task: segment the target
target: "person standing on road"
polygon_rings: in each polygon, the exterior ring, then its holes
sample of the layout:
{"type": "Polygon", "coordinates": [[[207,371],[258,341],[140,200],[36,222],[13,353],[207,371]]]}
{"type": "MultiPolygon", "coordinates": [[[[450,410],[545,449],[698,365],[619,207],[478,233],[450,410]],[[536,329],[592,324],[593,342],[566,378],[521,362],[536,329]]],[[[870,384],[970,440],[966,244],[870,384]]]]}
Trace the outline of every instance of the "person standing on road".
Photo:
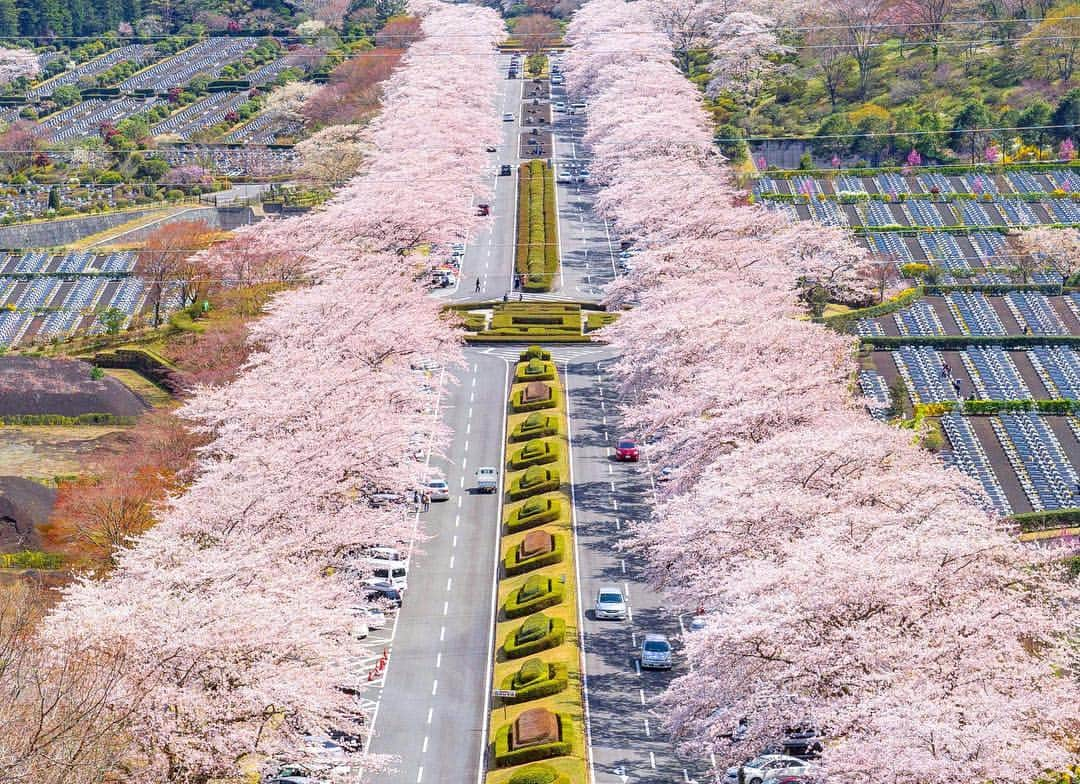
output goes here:
{"type": "Polygon", "coordinates": [[[425,491],[423,494],[422,505],[423,503],[423,511],[425,512],[429,511],[431,503],[431,496],[430,492],[425,491]]]}
{"type": "Polygon", "coordinates": [[[481,291],[481,281],[479,275],[476,279],[475,284],[475,292],[478,293],[481,291]]]}

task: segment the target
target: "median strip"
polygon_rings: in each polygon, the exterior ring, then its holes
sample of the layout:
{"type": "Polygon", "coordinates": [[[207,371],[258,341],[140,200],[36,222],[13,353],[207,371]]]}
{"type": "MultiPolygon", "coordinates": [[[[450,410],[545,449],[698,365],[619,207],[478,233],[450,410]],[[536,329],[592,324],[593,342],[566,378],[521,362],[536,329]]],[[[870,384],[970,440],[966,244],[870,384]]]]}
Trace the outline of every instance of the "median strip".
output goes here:
{"type": "Polygon", "coordinates": [[[494,705],[490,715],[490,744],[488,749],[487,784],[575,784],[586,781],[586,749],[583,731],[583,708],[570,500],[565,490],[569,475],[569,455],[563,385],[549,351],[533,346],[522,353],[516,366],[507,409],[506,489],[503,510],[495,642],[494,705]]]}

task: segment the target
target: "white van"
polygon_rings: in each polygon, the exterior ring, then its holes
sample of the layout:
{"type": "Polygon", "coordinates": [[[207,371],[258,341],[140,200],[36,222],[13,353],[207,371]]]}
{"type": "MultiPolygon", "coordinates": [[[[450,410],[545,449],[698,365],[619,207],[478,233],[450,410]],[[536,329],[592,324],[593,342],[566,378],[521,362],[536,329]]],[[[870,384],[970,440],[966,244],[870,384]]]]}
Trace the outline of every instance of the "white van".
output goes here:
{"type": "Polygon", "coordinates": [[[408,565],[406,561],[398,561],[370,558],[365,561],[366,568],[370,569],[373,578],[392,584],[397,590],[404,591],[408,586],[408,565]]]}

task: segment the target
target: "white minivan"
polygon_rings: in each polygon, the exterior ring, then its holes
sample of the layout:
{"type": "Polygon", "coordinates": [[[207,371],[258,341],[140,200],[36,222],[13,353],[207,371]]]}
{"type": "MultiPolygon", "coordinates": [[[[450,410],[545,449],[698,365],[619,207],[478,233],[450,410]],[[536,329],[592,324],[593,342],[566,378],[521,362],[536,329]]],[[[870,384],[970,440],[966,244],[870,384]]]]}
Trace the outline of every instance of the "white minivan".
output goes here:
{"type": "Polygon", "coordinates": [[[408,584],[408,561],[395,561],[376,558],[370,558],[365,561],[367,568],[371,570],[372,577],[381,581],[388,582],[401,591],[407,590],[408,584]]]}

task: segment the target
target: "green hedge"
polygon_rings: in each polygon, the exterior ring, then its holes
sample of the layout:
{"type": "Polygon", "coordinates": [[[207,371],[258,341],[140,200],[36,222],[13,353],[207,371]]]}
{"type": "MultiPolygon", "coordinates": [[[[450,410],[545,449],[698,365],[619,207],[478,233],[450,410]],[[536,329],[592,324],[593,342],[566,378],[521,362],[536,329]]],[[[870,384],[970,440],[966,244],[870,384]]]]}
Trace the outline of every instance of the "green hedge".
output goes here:
{"type": "Polygon", "coordinates": [[[519,449],[513,452],[509,460],[511,470],[520,470],[539,465],[545,465],[557,461],[562,453],[558,441],[549,441],[539,438],[534,438],[527,442],[519,449]]]}
{"type": "MultiPolygon", "coordinates": [[[[1055,415],[1064,415],[1080,411],[1080,401],[1068,399],[1043,399],[1041,400],[967,400],[959,410],[968,415],[990,415],[1002,413],[1033,411],[1044,414],[1055,415]]],[[[919,404],[915,406],[915,414],[925,416],[940,416],[946,412],[958,410],[959,401],[942,401],[940,402],[919,404]]]]}
{"type": "Polygon", "coordinates": [[[543,575],[533,575],[527,579],[523,586],[508,597],[503,608],[504,614],[507,619],[523,617],[563,602],[564,585],[557,580],[543,575]]]}
{"type": "Polygon", "coordinates": [[[559,424],[560,420],[558,416],[547,416],[539,412],[534,412],[516,425],[511,432],[509,439],[511,443],[515,443],[532,439],[556,436],[559,432],[559,424]]]}
{"type": "Polygon", "coordinates": [[[56,414],[0,415],[0,422],[5,425],[42,426],[47,425],[70,426],[127,426],[134,425],[139,417],[131,416],[122,416],[105,413],[85,413],[75,416],[67,416],[56,414]]]}
{"type": "Polygon", "coordinates": [[[519,356],[519,361],[523,362],[533,359],[539,359],[545,361],[550,361],[552,357],[551,352],[548,350],[536,345],[532,345],[525,349],[519,356]]]}
{"type": "Polygon", "coordinates": [[[1038,284],[936,284],[924,286],[924,294],[942,296],[950,292],[981,292],[991,295],[1002,295],[1012,291],[1038,291],[1048,295],[1057,295],[1062,293],[1062,287],[1055,284],[1048,285],[1038,284]]]}
{"type": "Polygon", "coordinates": [[[560,741],[552,743],[533,746],[514,751],[509,748],[511,725],[507,724],[500,727],[496,733],[494,743],[494,754],[496,767],[507,767],[559,756],[565,756],[570,754],[572,750],[573,727],[571,718],[567,714],[557,713],[560,730],[560,741]]]}
{"type": "Polygon", "coordinates": [[[31,569],[50,570],[59,569],[63,563],[63,556],[37,551],[24,550],[19,552],[11,553],[0,553],[0,568],[19,569],[31,569]]]}
{"type": "Polygon", "coordinates": [[[560,534],[553,534],[553,548],[551,552],[546,553],[519,561],[517,547],[511,547],[507,552],[504,558],[504,572],[506,577],[512,577],[534,569],[540,568],[562,562],[565,558],[566,546],[565,537],[560,534]]]}
{"type": "Polygon", "coordinates": [[[547,400],[532,401],[525,403],[522,400],[525,390],[524,388],[515,390],[512,394],[511,399],[511,408],[516,413],[530,412],[559,407],[560,403],[560,397],[558,388],[554,387],[549,387],[551,390],[551,395],[547,400]]]}
{"type": "Polygon", "coordinates": [[[568,682],[568,666],[563,663],[550,664],[538,659],[530,659],[523,663],[518,672],[505,677],[500,688],[504,690],[515,690],[516,696],[512,698],[500,698],[503,703],[514,704],[553,695],[567,688],[568,682]],[[527,670],[540,670],[536,675],[531,674],[526,678],[521,675],[527,670]]]}
{"type": "Polygon", "coordinates": [[[551,291],[559,262],[554,173],[544,160],[535,159],[524,163],[519,168],[518,209],[515,266],[516,271],[526,277],[523,288],[527,291],[551,291]]]}
{"type": "Polygon", "coordinates": [[[514,533],[556,520],[560,518],[562,510],[561,500],[556,497],[535,497],[514,508],[507,517],[506,526],[508,533],[514,533]]]}
{"type": "Polygon", "coordinates": [[[1080,347],[1080,335],[1059,335],[1053,336],[1037,335],[979,336],[957,335],[955,336],[864,336],[859,338],[861,342],[879,350],[893,350],[905,345],[933,347],[942,350],[962,350],[971,346],[998,346],[1004,348],[1024,348],[1043,345],[1058,345],[1072,347],[1080,347]]]}
{"type": "Polygon", "coordinates": [[[530,765],[515,773],[510,779],[508,784],[570,784],[570,780],[567,775],[559,773],[548,765],[530,765]]]}
{"type": "Polygon", "coordinates": [[[545,361],[538,359],[531,359],[531,360],[520,362],[515,366],[515,382],[520,383],[538,380],[545,381],[554,380],[556,371],[554,363],[545,361]]]}
{"type": "MultiPolygon", "coordinates": [[[[978,164],[948,164],[937,166],[922,166],[913,172],[919,174],[938,173],[946,175],[979,174],[999,174],[1007,172],[1042,172],[1060,170],[1080,170],[1080,159],[1068,162],[1057,162],[978,164]]],[[[770,169],[762,174],[773,179],[791,179],[802,176],[821,176],[831,179],[840,174],[857,177],[870,176],[885,173],[894,173],[903,174],[907,168],[902,166],[890,166],[886,167],[858,167],[838,169],[812,169],[806,170],[770,169]]]]}
{"type": "Polygon", "coordinates": [[[851,325],[863,318],[874,318],[894,313],[909,305],[923,296],[924,290],[919,286],[914,288],[906,290],[897,296],[881,304],[827,317],[822,319],[824,323],[840,331],[847,331],[851,325]]]}
{"type": "Polygon", "coordinates": [[[517,501],[533,496],[557,490],[561,483],[559,471],[555,468],[546,468],[539,466],[535,466],[526,470],[523,474],[512,481],[508,492],[510,501],[517,501]]]}
{"type": "Polygon", "coordinates": [[[503,648],[506,659],[516,659],[531,655],[559,646],[565,641],[566,625],[562,619],[550,619],[541,613],[530,617],[516,630],[510,632],[504,640],[503,648]],[[527,626],[534,621],[543,628],[537,632],[527,626]]]}
{"type": "Polygon", "coordinates": [[[586,335],[580,334],[513,334],[493,334],[483,333],[478,335],[465,335],[465,342],[470,343],[521,343],[528,339],[533,340],[541,338],[547,343],[588,343],[595,342],[586,335]]]}
{"type": "Polygon", "coordinates": [[[1019,525],[1022,531],[1030,532],[1080,526],[1080,508],[1068,508],[1048,511],[1014,514],[1010,518],[1019,525]]]}

